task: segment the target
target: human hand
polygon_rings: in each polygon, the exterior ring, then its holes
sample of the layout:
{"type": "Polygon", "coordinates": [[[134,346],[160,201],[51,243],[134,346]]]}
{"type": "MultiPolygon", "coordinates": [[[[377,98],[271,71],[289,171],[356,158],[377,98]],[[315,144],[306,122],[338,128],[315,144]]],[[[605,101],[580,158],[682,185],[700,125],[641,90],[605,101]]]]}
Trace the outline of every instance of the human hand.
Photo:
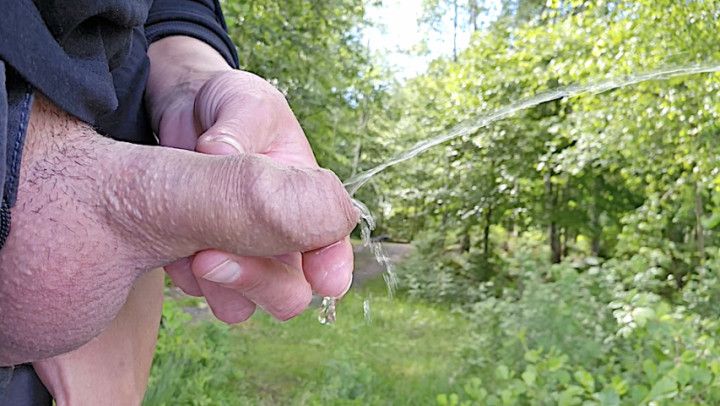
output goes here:
{"type": "MultiPolygon", "coordinates": [[[[104,138],[82,123],[72,118],[44,99],[37,97],[31,114],[22,161],[17,202],[13,210],[12,230],[0,255],[0,365],[11,365],[42,359],[73,350],[98,335],[117,314],[135,280],[146,271],[211,248],[218,249],[240,256],[265,257],[254,260],[269,272],[289,278],[298,273],[281,262],[270,258],[290,252],[306,252],[327,246],[345,237],[356,225],[357,215],[340,181],[330,171],[287,166],[260,155],[213,156],[174,149],[133,145],[104,138]]],[[[244,291],[254,291],[259,295],[271,288],[250,272],[243,272],[233,285],[244,291]]]]}
{"type": "MultiPolygon", "coordinates": [[[[298,167],[319,168],[307,139],[282,94],[265,80],[246,72],[231,69],[215,50],[204,43],[188,37],[170,37],[154,43],[149,50],[152,66],[147,94],[148,105],[162,145],[194,150],[213,155],[255,155],[266,156],[277,162],[298,167]]],[[[287,319],[304,310],[310,300],[311,289],[324,296],[340,297],[348,290],[352,279],[353,255],[349,239],[345,237],[331,245],[315,251],[289,253],[277,258],[296,270],[292,275],[280,275],[270,271],[262,259],[236,256],[216,250],[207,250],[165,267],[174,282],[188,294],[205,296],[216,317],[229,323],[244,321],[254,313],[256,303],[279,319],[287,319]],[[233,283],[232,276],[211,274],[220,264],[252,273],[258,282],[271,288],[258,292],[233,283]]],[[[308,193],[297,189],[297,194],[308,193]]]]}

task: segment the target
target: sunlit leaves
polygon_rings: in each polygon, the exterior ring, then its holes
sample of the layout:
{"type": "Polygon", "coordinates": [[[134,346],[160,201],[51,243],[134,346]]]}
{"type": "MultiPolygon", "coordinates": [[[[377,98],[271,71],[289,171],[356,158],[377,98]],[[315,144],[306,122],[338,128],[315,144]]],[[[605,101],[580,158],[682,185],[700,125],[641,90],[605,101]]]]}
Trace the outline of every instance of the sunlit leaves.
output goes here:
{"type": "MultiPolygon", "coordinates": [[[[467,139],[455,141],[397,169],[389,183],[412,188],[434,198],[399,202],[395,216],[409,222],[407,206],[431,204],[445,232],[450,228],[472,228],[489,220],[481,215],[490,211],[492,224],[543,227],[553,221],[563,232],[597,239],[607,254],[615,246],[621,227],[629,227],[623,236],[658,241],[668,237],[677,223],[688,240],[692,240],[696,194],[706,195],[717,176],[719,88],[718,75],[703,75],[643,84],[601,95],[591,95],[546,104],[484,129],[467,139]],[[648,205],[656,208],[655,227],[645,227],[643,217],[634,215],[635,210],[648,205]],[[416,177],[421,171],[437,174],[429,178],[416,177]],[[661,197],[659,204],[652,203],[655,195],[661,197]],[[695,183],[701,190],[693,194],[695,183]]],[[[521,98],[560,86],[643,72],[659,67],[714,60],[720,53],[719,41],[708,41],[717,25],[718,5],[714,2],[642,1],[555,1],[544,4],[546,13],[523,24],[500,18],[489,30],[477,34],[469,47],[454,60],[435,61],[428,73],[408,83],[403,92],[414,97],[400,99],[408,125],[396,134],[398,144],[408,145],[416,140],[431,136],[463,120],[521,98]]]]}

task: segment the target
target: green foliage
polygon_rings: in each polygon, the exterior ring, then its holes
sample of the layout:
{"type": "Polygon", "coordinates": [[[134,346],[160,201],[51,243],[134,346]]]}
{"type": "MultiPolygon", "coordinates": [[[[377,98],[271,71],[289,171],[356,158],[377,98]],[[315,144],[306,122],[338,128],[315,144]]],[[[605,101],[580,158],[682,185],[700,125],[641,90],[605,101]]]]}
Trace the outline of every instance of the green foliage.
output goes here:
{"type": "Polygon", "coordinates": [[[143,404],[160,406],[179,405],[210,405],[246,403],[242,385],[244,374],[241,369],[227,363],[226,354],[232,350],[227,337],[229,329],[225,326],[218,324],[195,325],[191,323],[191,316],[184,312],[174,300],[166,300],[163,307],[162,324],[148,389],[143,404]]]}
{"type": "MultiPolygon", "coordinates": [[[[720,77],[712,74],[648,83],[599,95],[594,94],[547,103],[440,147],[390,174],[387,180],[390,212],[385,214],[396,234],[415,240],[419,253],[402,268],[402,284],[411,296],[449,305],[473,323],[471,338],[465,352],[471,371],[457,389],[436,397],[439,405],[498,404],[718,404],[718,344],[717,301],[720,297],[717,228],[720,175],[717,170],[720,77]]],[[[407,83],[401,94],[409,117],[399,125],[416,140],[435,135],[468,118],[552,88],[681,64],[719,61],[720,49],[711,33],[718,28],[718,2],[624,1],[548,1],[529,18],[501,18],[486,31],[477,32],[469,48],[452,60],[437,60],[427,73],[407,83]]]]}
{"type": "MultiPolygon", "coordinates": [[[[457,244],[466,249],[489,244],[487,229],[499,225],[514,235],[529,229],[547,231],[553,260],[558,261],[582,239],[588,242],[585,253],[605,257],[634,255],[640,246],[657,248],[669,254],[673,263],[672,276],[681,281],[692,268],[707,258],[706,248],[717,245],[717,238],[709,231],[716,225],[718,130],[718,75],[709,74],[647,83],[599,95],[593,94],[547,103],[438,148],[391,172],[382,180],[384,220],[390,234],[406,240],[416,238],[420,230],[436,230],[448,247],[457,244]]],[[[452,60],[436,60],[427,73],[408,82],[393,99],[405,114],[390,134],[401,147],[439,133],[457,123],[525,97],[565,85],[599,81],[607,77],[646,72],[655,68],[719,60],[720,48],[712,33],[718,28],[718,3],[705,1],[682,3],[667,1],[560,1],[544,3],[531,18],[511,23],[502,18],[485,31],[477,31],[469,48],[452,60]]]]}
{"type": "MultiPolygon", "coordinates": [[[[489,296],[471,305],[465,304],[458,309],[475,325],[464,353],[471,370],[455,391],[437,396],[438,405],[553,405],[715,404],[720,401],[720,326],[716,313],[705,316],[690,310],[707,301],[689,285],[684,288],[687,299],[675,305],[655,294],[626,288],[622,282],[612,276],[617,270],[607,264],[595,266],[549,265],[536,261],[536,269],[521,271],[525,284],[507,290],[500,296],[489,296]]],[[[518,259],[516,263],[527,263],[533,259],[518,259]]]]}
{"type": "MultiPolygon", "coordinates": [[[[305,405],[358,405],[421,404],[431,402],[437,393],[450,391],[464,369],[460,351],[465,338],[459,333],[467,330],[468,322],[438,307],[408,300],[401,296],[391,300],[386,297],[383,285],[369,290],[351,293],[339,304],[337,324],[329,327],[318,324],[316,311],[311,310],[290,322],[278,323],[265,314],[258,314],[246,323],[230,328],[202,318],[191,322],[175,301],[166,302],[159,347],[153,368],[149,391],[144,405],[273,405],[282,404],[305,405]],[[365,299],[371,300],[372,322],[364,320],[363,303],[365,299]]],[[[192,309],[193,303],[184,303],[192,309]]]]}

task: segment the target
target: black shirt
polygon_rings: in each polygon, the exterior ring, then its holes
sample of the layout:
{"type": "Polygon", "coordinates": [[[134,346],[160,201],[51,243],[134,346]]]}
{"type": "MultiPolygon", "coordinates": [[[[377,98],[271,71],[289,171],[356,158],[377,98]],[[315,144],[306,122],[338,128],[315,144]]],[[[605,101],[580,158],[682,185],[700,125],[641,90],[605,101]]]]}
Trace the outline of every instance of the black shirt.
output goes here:
{"type": "Polygon", "coordinates": [[[147,43],[171,35],[188,35],[202,40],[216,48],[232,66],[237,66],[237,58],[234,47],[227,35],[221,9],[216,0],[0,0],[0,59],[17,71],[23,78],[64,110],[97,127],[100,131],[118,139],[139,142],[151,142],[142,100],[149,64],[146,55],[147,43]]]}

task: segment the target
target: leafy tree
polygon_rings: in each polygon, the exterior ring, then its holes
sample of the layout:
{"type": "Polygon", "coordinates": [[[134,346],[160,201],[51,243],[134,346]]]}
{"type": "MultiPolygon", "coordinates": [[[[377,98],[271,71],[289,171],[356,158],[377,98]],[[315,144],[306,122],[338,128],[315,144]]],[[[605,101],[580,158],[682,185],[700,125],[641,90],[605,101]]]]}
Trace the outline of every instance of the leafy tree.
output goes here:
{"type": "Polygon", "coordinates": [[[284,92],[305,130],[321,163],[336,170],[342,178],[350,175],[358,143],[372,139],[367,133],[371,113],[378,109],[386,93],[388,79],[382,66],[375,64],[361,38],[361,30],[368,25],[364,19],[366,7],[377,2],[362,0],[302,1],[253,0],[247,1],[226,0],[223,5],[231,36],[237,45],[241,66],[273,82],[284,92]]]}

